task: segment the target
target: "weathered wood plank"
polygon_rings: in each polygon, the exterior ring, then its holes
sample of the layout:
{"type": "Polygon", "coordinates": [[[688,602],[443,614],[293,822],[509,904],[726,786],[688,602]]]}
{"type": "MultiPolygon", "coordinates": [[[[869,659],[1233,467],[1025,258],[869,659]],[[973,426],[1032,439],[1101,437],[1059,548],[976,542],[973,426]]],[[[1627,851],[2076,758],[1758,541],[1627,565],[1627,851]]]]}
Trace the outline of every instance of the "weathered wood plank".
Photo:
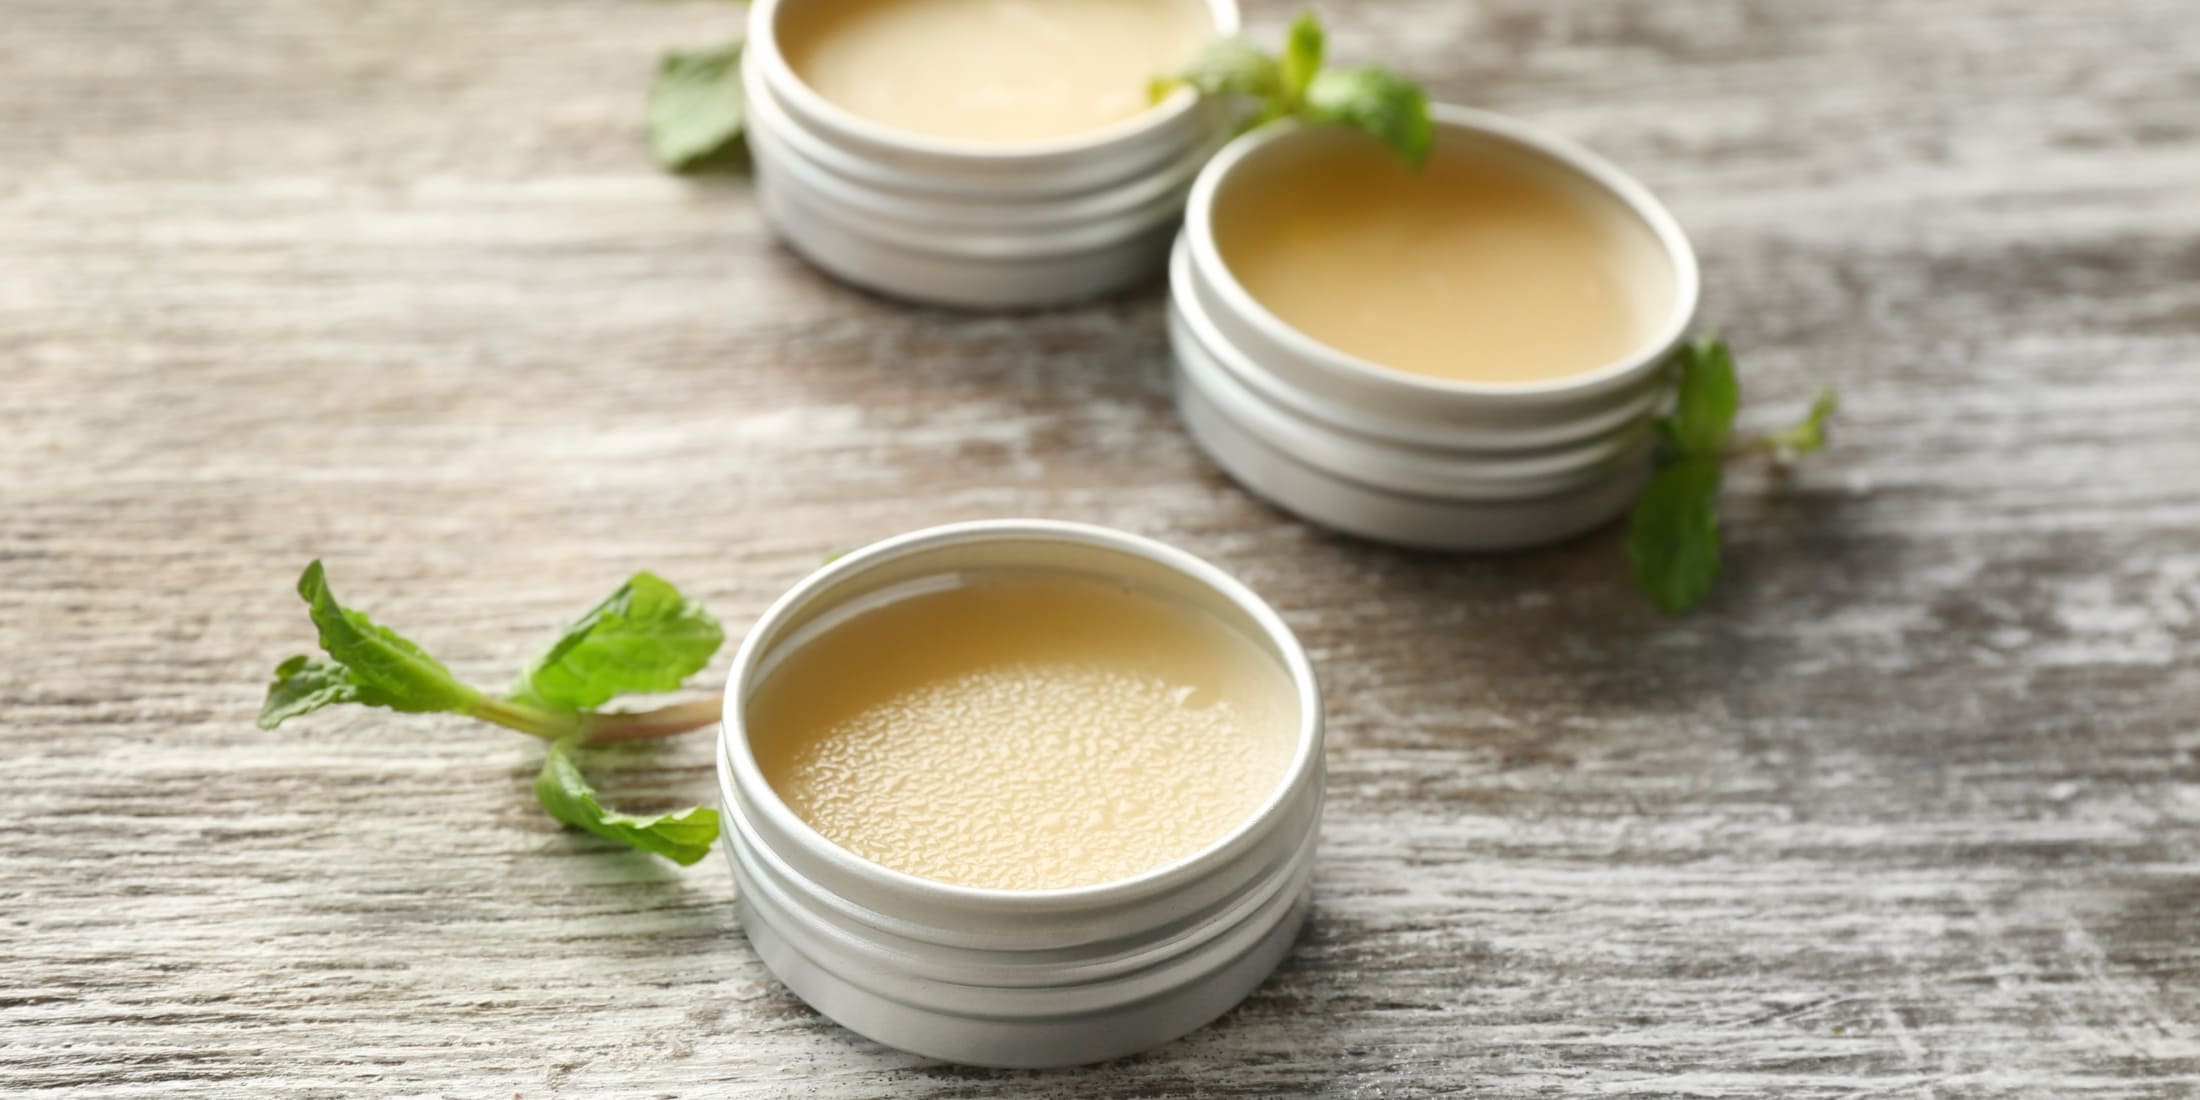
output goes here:
{"type": "MultiPolygon", "coordinates": [[[[1339,55],[1395,59],[1442,94],[1547,123],[1616,157],[1661,191],[1698,240],[1714,319],[1742,351],[1756,415],[1769,422],[1830,377],[1847,399],[1836,448],[1793,480],[1737,479],[1728,582],[1699,615],[1662,620],[1627,589],[1613,531],[1539,553],[1468,560],[1394,552],[1313,532],[1241,495],[1189,446],[1168,407],[1157,294],[1011,319],[912,310],[835,287],[771,244],[740,180],[662,178],[640,149],[638,97],[656,52],[728,34],[735,12],[712,4],[11,0],[0,31],[0,692],[13,795],[0,806],[0,1091],[12,1095],[803,1095],[2190,1096],[2200,1075],[2200,116],[2200,12],[2177,0],[1885,2],[1406,0],[1331,7],[1339,55]],[[444,720],[333,713],[270,735],[249,722],[268,666],[311,641],[287,583],[318,554],[344,591],[486,681],[508,676],[552,627],[636,566],[676,578],[738,628],[826,553],[920,524],[1004,513],[1086,518],[1164,537],[1233,568],[1280,606],[1314,651],[1332,699],[1331,796],[1313,928],[1279,975],[1225,1021],[1152,1055],[1072,1074],[996,1073],[930,1065],[853,1040],[793,1001],[749,955],[716,861],[684,872],[555,830],[528,795],[535,745],[444,720]]],[[[614,784],[641,803],[709,797],[708,749],[699,741],[621,757],[614,784]]],[[[1292,9],[1260,2],[1253,21],[1272,31],[1292,9]]]]}

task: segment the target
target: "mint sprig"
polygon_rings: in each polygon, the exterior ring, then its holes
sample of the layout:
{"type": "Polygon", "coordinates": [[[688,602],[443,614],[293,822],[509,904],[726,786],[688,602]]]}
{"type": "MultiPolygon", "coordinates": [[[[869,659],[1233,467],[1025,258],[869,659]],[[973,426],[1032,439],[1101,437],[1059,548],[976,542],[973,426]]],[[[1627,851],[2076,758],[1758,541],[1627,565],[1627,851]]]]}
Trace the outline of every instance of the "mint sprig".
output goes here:
{"type": "Polygon", "coordinates": [[[1674,399],[1672,412],[1656,421],[1657,467],[1652,479],[1633,507],[1626,539],[1627,554],[1638,586],[1663,610],[1675,614],[1688,610],[1707,596],[1721,571],[1718,501],[1725,461],[1753,453],[1767,454],[1783,464],[1823,447],[1827,422],[1838,405],[1832,389],[1823,389],[1802,421],[1733,446],[1729,443],[1741,393],[1730,350],[1722,340],[1706,338],[1683,347],[1674,366],[1674,399]]]}
{"type": "Polygon", "coordinates": [[[424,648],[339,602],[328,582],[321,562],[313,561],[297,583],[327,658],[296,655],[278,664],[257,723],[267,729],[332,705],[355,704],[411,713],[456,713],[553,741],[552,749],[536,786],[538,801],[561,822],[688,864],[702,858],[717,830],[717,810],[700,806],[644,819],[604,809],[581,773],[578,756],[589,745],[671,736],[717,723],[721,705],[717,698],[627,713],[596,710],[619,695],[669,692],[706,666],[724,640],[723,629],[708,612],[655,574],[640,572],[569,627],[524,673],[512,694],[499,697],[464,683],[424,648]]]}
{"type": "Polygon", "coordinates": [[[1390,70],[1370,65],[1347,69],[1324,69],[1325,35],[1317,16],[1310,11],[1301,14],[1289,30],[1281,55],[1270,54],[1237,36],[1212,42],[1183,69],[1154,79],[1149,86],[1150,98],[1158,101],[1180,86],[1189,86],[1204,96],[1225,96],[1255,100],[1258,106],[1247,119],[1248,128],[1286,117],[1352,126],[1368,132],[1396,152],[1410,167],[1424,164],[1434,141],[1434,126],[1425,92],[1415,83],[1390,70]]]}

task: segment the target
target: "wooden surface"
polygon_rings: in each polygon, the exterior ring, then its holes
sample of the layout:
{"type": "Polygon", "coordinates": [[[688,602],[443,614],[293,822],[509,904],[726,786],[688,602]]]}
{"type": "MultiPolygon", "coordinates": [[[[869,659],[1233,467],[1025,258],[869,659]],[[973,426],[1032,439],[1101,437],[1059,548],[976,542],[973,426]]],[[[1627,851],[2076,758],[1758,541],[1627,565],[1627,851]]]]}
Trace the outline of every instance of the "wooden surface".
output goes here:
{"type": "MultiPolygon", "coordinates": [[[[1681,621],[1655,615],[1624,581],[1616,531],[1504,559],[1405,554],[1318,533],[1247,498],[1194,452],[1168,405],[1158,292],[1030,317],[958,317],[842,290],[773,245],[740,178],[668,179],[648,164],[636,126],[654,57],[723,37],[734,8],[621,0],[5,0],[0,5],[0,654],[0,1094],[11,1096],[1270,1096],[2191,1096],[2200,1090],[2200,53],[2200,10],[2188,1],[1414,0],[1327,5],[1344,59],[1389,58],[1455,99],[1543,122],[1629,165],[1666,198],[1699,244],[1713,320],[1741,351],[1753,422],[1790,415],[1822,377],[1846,396],[1838,445],[1788,483],[1749,473],[1730,486],[1731,571],[1713,601],[1681,621]],[[1165,1050],[1086,1071],[1036,1075],[942,1067],[874,1047],[823,1022],[774,983],[743,942],[718,859],[685,871],[554,828],[529,795],[537,744],[457,720],[335,711],[268,734],[251,724],[267,669],[311,640],[290,582],[318,554],[342,592],[492,685],[630,569],[659,569],[738,630],[825,554],[925,523],[1008,514],[1082,518],[1161,536],[1233,569],[1277,604],[1312,649],[1331,698],[1330,799],[1312,928],[1279,973],[1235,1013],[1165,1050]]],[[[708,745],[695,739],[619,758],[607,782],[638,807],[711,797],[708,745]]],[[[1293,8],[1260,2],[1252,23],[1272,34],[1293,8]]]]}

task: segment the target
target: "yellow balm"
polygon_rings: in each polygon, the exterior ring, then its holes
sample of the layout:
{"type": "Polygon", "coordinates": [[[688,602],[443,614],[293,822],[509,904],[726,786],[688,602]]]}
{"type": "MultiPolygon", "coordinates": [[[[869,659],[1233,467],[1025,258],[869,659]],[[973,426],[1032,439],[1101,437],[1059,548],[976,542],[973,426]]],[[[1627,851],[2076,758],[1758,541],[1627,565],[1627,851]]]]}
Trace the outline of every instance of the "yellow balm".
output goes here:
{"type": "Polygon", "coordinates": [[[1148,84],[1155,75],[1182,67],[1216,31],[1211,15],[1199,0],[814,0],[785,7],[775,32],[778,44],[794,74],[826,100],[868,120],[924,136],[990,143],[1040,142],[1095,131],[1149,109],[1148,84]]]}
{"type": "Polygon", "coordinates": [[[1292,761],[1298,717],[1295,693],[1280,663],[1251,640],[1197,609],[1098,581],[1046,574],[1007,574],[896,601],[833,625],[792,652],[755,689],[744,710],[749,740],[766,781],[797,815],[833,842],[884,866],[942,882],[1003,889],[1063,888],[1120,880],[1193,854],[1241,824],[1278,788],[1292,761]]]}
{"type": "Polygon", "coordinates": [[[1621,361],[1652,340],[1674,307],[1675,281],[1667,255],[1650,229],[1620,201],[1568,169],[1505,143],[1446,134],[1423,169],[1411,170],[1387,149],[1353,134],[1274,158],[1217,196],[1214,235],[1225,265],[1253,298],[1291,327],[1337,350],[1397,370],[1448,380],[1482,383],[1534,383],[1589,372],[1621,361]]]}

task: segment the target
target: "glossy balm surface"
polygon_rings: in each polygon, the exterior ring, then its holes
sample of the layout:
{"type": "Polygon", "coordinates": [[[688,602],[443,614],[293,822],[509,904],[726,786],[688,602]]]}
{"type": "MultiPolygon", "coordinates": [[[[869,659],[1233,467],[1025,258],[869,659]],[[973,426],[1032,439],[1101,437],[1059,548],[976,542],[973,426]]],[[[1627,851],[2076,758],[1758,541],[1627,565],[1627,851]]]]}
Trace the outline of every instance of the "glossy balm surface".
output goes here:
{"type": "Polygon", "coordinates": [[[1618,199],[1557,164],[1498,142],[1444,140],[1417,173],[1374,142],[1348,135],[1262,162],[1249,162],[1215,204],[1215,237],[1225,265],[1252,297],[1289,326],[1337,350],[1393,369],[1447,380],[1486,383],[1535,383],[1585,373],[1619,362],[1651,341],[1674,307],[1675,282],[1667,256],[1650,230],[1618,199]]]}
{"type": "Polygon", "coordinates": [[[1033,142],[1095,131],[1149,110],[1148,85],[1153,76],[1182,67],[1215,32],[1211,15],[1198,0],[810,0],[784,6],[776,30],[779,48],[801,81],[825,99],[872,122],[930,137],[989,143],[1033,142]]]}
{"type": "Polygon", "coordinates": [[[884,866],[942,882],[1003,889],[1069,888],[1127,878],[1195,853],[1244,822],[1280,785],[1294,755],[1298,715],[1295,693],[1280,663],[1252,641],[1199,610],[1097,581],[1036,575],[1000,577],[900,600],[834,625],[793,651],[756,688],[744,710],[748,737],[766,780],[797,815],[835,843],[884,866]]]}

